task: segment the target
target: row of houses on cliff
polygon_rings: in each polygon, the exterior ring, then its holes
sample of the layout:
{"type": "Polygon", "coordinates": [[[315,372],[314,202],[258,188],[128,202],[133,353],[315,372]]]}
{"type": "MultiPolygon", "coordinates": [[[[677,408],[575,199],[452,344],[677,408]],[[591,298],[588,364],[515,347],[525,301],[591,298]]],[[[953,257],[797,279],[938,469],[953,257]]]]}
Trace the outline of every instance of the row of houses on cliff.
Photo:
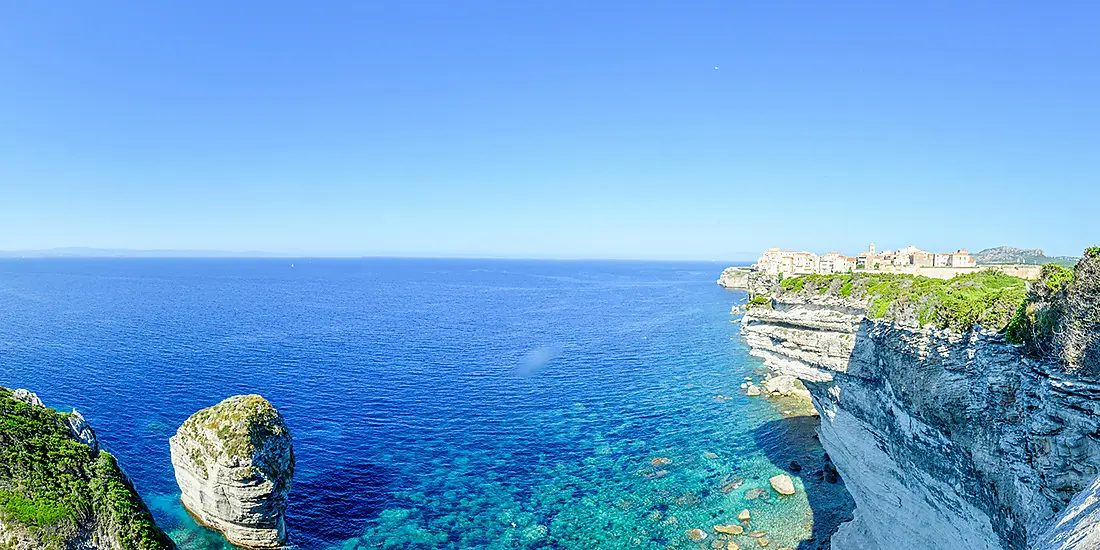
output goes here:
{"type": "Polygon", "coordinates": [[[834,252],[820,255],[804,251],[783,250],[776,248],[767,249],[752,268],[773,274],[794,275],[844,273],[857,270],[894,272],[937,267],[960,269],[977,268],[975,260],[963,249],[947,253],[933,253],[922,250],[912,245],[896,251],[887,250],[880,252],[876,251],[875,243],[871,243],[868,250],[853,257],[834,252]]]}

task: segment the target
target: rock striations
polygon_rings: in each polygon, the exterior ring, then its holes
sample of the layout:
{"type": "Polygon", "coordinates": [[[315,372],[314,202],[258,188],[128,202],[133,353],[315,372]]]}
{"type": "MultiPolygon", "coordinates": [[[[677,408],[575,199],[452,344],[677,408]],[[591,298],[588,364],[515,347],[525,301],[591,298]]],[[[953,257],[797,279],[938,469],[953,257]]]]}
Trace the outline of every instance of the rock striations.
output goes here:
{"type": "Polygon", "coordinates": [[[214,406],[199,411],[186,420],[170,441],[171,457],[184,506],[202,523],[221,532],[233,544],[248,548],[279,548],[287,543],[285,515],[294,467],[294,457],[290,432],[280,414],[268,401],[257,395],[242,395],[228,398],[214,406]]]}
{"type": "MultiPolygon", "coordinates": [[[[777,287],[756,299],[742,323],[742,333],[755,354],[777,373],[797,376],[806,386],[821,417],[820,439],[856,502],[855,519],[841,526],[832,539],[833,550],[895,548],[900,540],[909,548],[1060,549],[1100,548],[1100,479],[1100,378],[1096,369],[1074,366],[1055,353],[1043,356],[1027,353],[1025,346],[1009,342],[1003,333],[974,324],[967,330],[941,328],[920,319],[936,318],[914,294],[896,293],[909,303],[877,304],[874,289],[883,282],[849,277],[816,278],[777,287]]],[[[1099,250],[1077,265],[1078,278],[1064,294],[1068,303],[1095,303],[1100,269],[1099,250]]],[[[1056,332],[1061,334],[1073,327],[1098,334],[1096,310],[1067,307],[1056,332]]],[[[1082,366],[1100,351],[1095,337],[1086,341],[1082,366]]],[[[935,287],[942,303],[957,306],[954,293],[935,287]]],[[[967,282],[960,289],[964,296],[979,295],[967,282]]],[[[1000,306],[993,301],[980,306],[990,310],[1000,306]]]]}
{"type": "Polygon", "coordinates": [[[67,548],[85,550],[170,550],[175,545],[156,525],[148,509],[111,454],[100,448],[94,432],[79,412],[62,413],[46,407],[36,395],[28,391],[0,388],[0,548],[13,549],[67,548]]]}
{"type": "Polygon", "coordinates": [[[717,282],[718,285],[728,288],[747,290],[748,278],[751,272],[748,268],[738,267],[727,267],[721,274],[717,282]]]}

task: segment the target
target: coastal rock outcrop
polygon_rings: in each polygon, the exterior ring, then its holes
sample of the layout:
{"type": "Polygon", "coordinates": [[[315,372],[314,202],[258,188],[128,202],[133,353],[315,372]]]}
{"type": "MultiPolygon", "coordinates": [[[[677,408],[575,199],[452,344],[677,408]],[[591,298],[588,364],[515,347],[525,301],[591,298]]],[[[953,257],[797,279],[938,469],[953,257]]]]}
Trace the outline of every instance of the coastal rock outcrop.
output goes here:
{"type": "Polygon", "coordinates": [[[185,421],[170,441],[171,457],[183,504],[202,524],[222,532],[229,542],[247,548],[277,548],[287,543],[285,515],[295,463],[290,432],[281,414],[260,395],[240,395],[228,398],[214,406],[198,411],[185,421]]]}
{"type": "Polygon", "coordinates": [[[749,268],[739,267],[727,267],[721,274],[716,284],[727,288],[747,290],[749,276],[751,272],[749,268]]]}
{"type": "Polygon", "coordinates": [[[78,412],[62,413],[44,406],[37,395],[28,391],[0,388],[0,548],[22,549],[67,548],[85,550],[171,550],[175,547],[171,540],[155,523],[150,512],[112,455],[100,447],[93,430],[78,412]]]}
{"type": "Polygon", "coordinates": [[[1100,537],[1100,378],[1094,364],[1098,328],[1096,300],[1100,269],[1099,250],[1078,263],[1076,281],[1058,287],[1044,278],[1032,284],[1031,297],[1042,284],[1061,289],[1046,305],[1019,305],[1019,284],[991,273],[944,284],[914,279],[911,288],[892,287],[902,280],[846,275],[790,281],[757,298],[740,325],[752,352],[777,374],[797,376],[807,388],[821,417],[819,437],[856,503],[853,521],[842,525],[832,538],[833,550],[894,548],[900,539],[913,548],[1055,549],[1059,550],[1097,548],[1100,537]],[[1055,327],[1046,354],[1028,353],[1029,345],[1010,341],[1000,329],[1018,305],[1033,317],[1035,327],[1055,327]]]}

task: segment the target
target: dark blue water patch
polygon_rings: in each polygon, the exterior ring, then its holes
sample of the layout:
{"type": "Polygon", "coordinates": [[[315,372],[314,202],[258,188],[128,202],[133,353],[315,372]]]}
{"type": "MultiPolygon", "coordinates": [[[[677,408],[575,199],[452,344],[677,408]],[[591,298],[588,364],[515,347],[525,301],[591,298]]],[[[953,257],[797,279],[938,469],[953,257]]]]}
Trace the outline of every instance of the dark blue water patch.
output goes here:
{"type": "Polygon", "coordinates": [[[774,546],[797,546],[844,518],[816,511],[843,504],[844,495],[811,479],[795,481],[812,496],[747,498],[746,492],[767,486],[767,478],[783,471],[790,456],[821,454],[811,425],[791,424],[770,402],[742,395],[739,384],[758,371],[728,313],[745,295],[713,284],[722,264],[641,262],[555,262],[494,260],[118,259],[113,260],[0,260],[0,384],[33,389],[55,408],[79,407],[134,479],[161,523],[184,548],[222,548],[221,537],[196,526],[179,505],[166,441],[190,414],[236,393],[261,393],[280,409],[291,428],[298,462],[288,517],[293,542],[301,548],[583,548],[684,546],[686,529],[730,522],[742,507],[754,510],[753,527],[768,531],[774,546]],[[722,491],[732,478],[744,480],[737,490],[722,491]]]}

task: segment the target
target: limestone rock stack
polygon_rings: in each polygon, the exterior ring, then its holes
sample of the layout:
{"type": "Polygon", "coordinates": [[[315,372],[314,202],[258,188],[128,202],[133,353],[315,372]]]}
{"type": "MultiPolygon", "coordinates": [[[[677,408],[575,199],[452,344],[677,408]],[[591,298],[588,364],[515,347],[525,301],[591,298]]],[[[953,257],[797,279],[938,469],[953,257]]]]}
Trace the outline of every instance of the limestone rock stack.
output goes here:
{"type": "Polygon", "coordinates": [[[229,543],[248,548],[278,548],[287,542],[285,515],[295,463],[290,432],[281,415],[269,402],[259,395],[239,395],[228,398],[214,406],[198,411],[185,421],[170,441],[171,457],[184,506],[202,523],[223,533],[229,543]]]}

